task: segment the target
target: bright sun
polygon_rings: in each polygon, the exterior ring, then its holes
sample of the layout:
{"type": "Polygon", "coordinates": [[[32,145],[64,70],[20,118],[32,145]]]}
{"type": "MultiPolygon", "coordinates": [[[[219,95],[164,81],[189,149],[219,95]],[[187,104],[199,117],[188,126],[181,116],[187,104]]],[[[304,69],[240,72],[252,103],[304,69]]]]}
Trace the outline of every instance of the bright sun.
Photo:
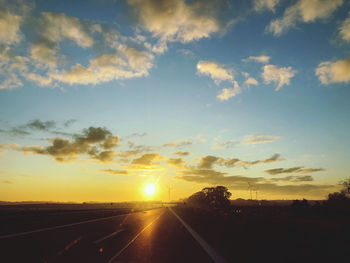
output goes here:
{"type": "Polygon", "coordinates": [[[146,195],[151,197],[155,192],[156,189],[155,184],[151,183],[149,183],[145,186],[144,190],[146,195]]]}

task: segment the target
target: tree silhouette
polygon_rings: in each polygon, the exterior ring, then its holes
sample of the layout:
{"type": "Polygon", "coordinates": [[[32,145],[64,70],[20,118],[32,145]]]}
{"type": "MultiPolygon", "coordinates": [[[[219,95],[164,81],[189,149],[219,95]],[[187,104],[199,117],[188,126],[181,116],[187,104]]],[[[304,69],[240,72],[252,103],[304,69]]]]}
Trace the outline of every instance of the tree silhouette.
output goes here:
{"type": "Polygon", "coordinates": [[[195,193],[188,198],[188,203],[194,205],[203,207],[222,208],[229,207],[230,203],[229,199],[232,194],[228,191],[227,187],[223,186],[218,186],[216,187],[208,187],[204,188],[200,191],[195,193]]]}

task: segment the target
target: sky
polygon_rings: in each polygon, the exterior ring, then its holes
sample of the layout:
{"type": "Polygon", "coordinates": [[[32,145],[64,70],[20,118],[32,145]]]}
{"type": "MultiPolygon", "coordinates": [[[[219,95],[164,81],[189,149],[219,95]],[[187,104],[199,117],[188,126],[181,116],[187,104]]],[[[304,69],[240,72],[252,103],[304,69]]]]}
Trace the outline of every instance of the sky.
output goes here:
{"type": "Polygon", "coordinates": [[[162,0],[8,1],[0,0],[0,201],[56,201],[63,202],[164,200],[175,200],[185,198],[205,187],[226,185],[234,198],[250,198],[250,188],[259,199],[325,199],[329,193],[338,190],[342,181],[349,178],[350,164],[350,102],[350,2],[339,0],[300,0],[294,1],[272,0],[229,1],[221,0],[162,0]],[[154,196],[146,195],[144,189],[149,183],[157,186],[154,196]]]}

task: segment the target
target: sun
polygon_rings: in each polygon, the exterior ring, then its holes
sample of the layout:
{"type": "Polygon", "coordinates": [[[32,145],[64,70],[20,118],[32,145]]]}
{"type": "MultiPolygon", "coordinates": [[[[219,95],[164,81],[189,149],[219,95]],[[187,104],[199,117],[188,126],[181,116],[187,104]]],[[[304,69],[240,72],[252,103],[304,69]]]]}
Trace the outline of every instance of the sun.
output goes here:
{"type": "Polygon", "coordinates": [[[151,183],[149,183],[145,186],[144,190],[145,194],[150,197],[154,195],[152,194],[154,194],[156,189],[155,184],[151,183]]]}

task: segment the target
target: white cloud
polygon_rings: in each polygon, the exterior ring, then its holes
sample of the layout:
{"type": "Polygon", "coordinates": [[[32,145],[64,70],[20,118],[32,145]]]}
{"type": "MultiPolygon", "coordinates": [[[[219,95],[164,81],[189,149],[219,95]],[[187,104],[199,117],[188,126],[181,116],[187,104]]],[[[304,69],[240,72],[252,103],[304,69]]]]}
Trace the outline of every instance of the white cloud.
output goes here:
{"type": "Polygon", "coordinates": [[[270,143],[275,141],[280,138],[280,136],[262,135],[250,135],[246,136],[242,143],[245,144],[255,144],[270,143]]]}
{"type": "Polygon", "coordinates": [[[234,77],[232,71],[227,69],[222,65],[216,62],[208,61],[199,61],[197,64],[197,74],[204,75],[208,76],[213,79],[216,84],[219,85],[221,81],[229,81],[233,86],[233,88],[223,88],[219,94],[218,93],[217,98],[221,101],[227,100],[232,97],[236,96],[236,95],[241,93],[241,89],[238,84],[234,79],[234,77]]]}
{"type": "Polygon", "coordinates": [[[343,4],[343,0],[299,0],[297,3],[287,8],[284,13],[282,18],[277,19],[272,21],[267,28],[268,31],[272,33],[276,36],[279,36],[285,32],[292,27],[295,27],[298,22],[302,22],[307,23],[313,22],[319,19],[324,19],[328,17],[339,7],[343,4]]]}
{"type": "Polygon", "coordinates": [[[23,86],[23,84],[20,78],[19,77],[19,73],[22,73],[27,71],[27,64],[28,60],[26,57],[18,56],[17,56],[13,54],[9,51],[9,47],[3,47],[0,51],[0,77],[1,75],[3,80],[0,84],[0,89],[12,89],[17,88],[23,86]]]}
{"type": "Polygon", "coordinates": [[[339,33],[342,39],[347,42],[350,42],[350,18],[348,15],[348,17],[342,24],[339,29],[339,33]]]}
{"type": "Polygon", "coordinates": [[[55,45],[50,42],[42,40],[37,42],[33,43],[30,48],[30,52],[31,58],[37,61],[46,65],[51,68],[55,68],[57,63],[57,57],[58,49],[55,45]]]}
{"type": "Polygon", "coordinates": [[[252,61],[266,64],[267,63],[269,62],[270,58],[271,57],[264,55],[260,55],[262,56],[250,56],[247,58],[242,60],[246,62],[248,61],[252,61]]]}
{"type": "Polygon", "coordinates": [[[20,30],[20,26],[22,21],[22,17],[8,11],[4,11],[0,10],[0,43],[7,45],[9,45],[19,43],[22,37],[20,30]]]}
{"type": "Polygon", "coordinates": [[[250,85],[254,85],[257,86],[259,84],[257,80],[251,77],[249,77],[244,83],[245,85],[249,87],[250,85]]]}
{"type": "Polygon", "coordinates": [[[343,82],[347,83],[350,82],[350,56],[343,60],[338,60],[334,62],[330,62],[330,61],[320,63],[317,69],[316,70],[316,74],[321,82],[323,83],[321,84],[328,84],[332,83],[343,82]]]}
{"type": "Polygon", "coordinates": [[[41,86],[47,86],[51,84],[52,83],[52,79],[38,74],[32,73],[27,73],[29,74],[24,74],[24,77],[28,80],[36,83],[41,86]]]}
{"type": "Polygon", "coordinates": [[[210,77],[214,80],[216,84],[218,84],[222,81],[233,81],[234,78],[231,72],[223,67],[222,65],[216,62],[206,61],[199,61],[197,64],[197,73],[201,75],[205,75],[210,77]]]}
{"type": "Polygon", "coordinates": [[[128,0],[128,3],[135,9],[142,24],[146,29],[152,33],[153,37],[157,37],[161,39],[158,52],[164,52],[166,49],[166,41],[179,41],[185,43],[204,38],[209,38],[211,34],[220,30],[220,22],[214,17],[215,6],[209,1],[205,2],[203,1],[190,4],[183,0],[170,0],[166,1],[148,0],[128,0]]]}
{"type": "Polygon", "coordinates": [[[70,70],[57,73],[51,73],[50,77],[61,82],[69,84],[81,84],[85,85],[90,84],[96,84],[113,80],[132,78],[136,77],[147,76],[150,68],[152,67],[153,55],[146,52],[125,46],[120,46],[119,51],[112,54],[104,54],[96,58],[91,59],[87,67],[77,64],[70,69],[70,70]]]}
{"type": "Polygon", "coordinates": [[[280,0],[254,0],[254,5],[253,7],[256,12],[260,12],[265,10],[269,10],[273,12],[275,12],[276,7],[280,2],[280,0]]]}
{"type": "Polygon", "coordinates": [[[74,42],[79,46],[84,48],[93,46],[94,40],[89,33],[89,30],[96,30],[96,26],[89,27],[88,25],[84,23],[79,19],[75,17],[68,16],[62,13],[60,14],[50,12],[46,12],[42,14],[41,22],[42,28],[41,34],[44,38],[52,42],[56,43],[61,41],[65,39],[68,39],[74,42]]]}
{"type": "Polygon", "coordinates": [[[217,95],[217,98],[222,101],[224,101],[230,99],[230,98],[235,96],[241,93],[241,90],[237,82],[235,80],[234,82],[234,88],[226,88],[222,89],[220,94],[217,95]]]}
{"type": "Polygon", "coordinates": [[[273,82],[277,84],[276,91],[280,90],[284,85],[289,85],[290,83],[290,79],[298,72],[290,67],[284,67],[278,68],[277,66],[273,65],[265,65],[263,68],[264,70],[262,74],[265,83],[269,84],[269,83],[273,82]]]}

